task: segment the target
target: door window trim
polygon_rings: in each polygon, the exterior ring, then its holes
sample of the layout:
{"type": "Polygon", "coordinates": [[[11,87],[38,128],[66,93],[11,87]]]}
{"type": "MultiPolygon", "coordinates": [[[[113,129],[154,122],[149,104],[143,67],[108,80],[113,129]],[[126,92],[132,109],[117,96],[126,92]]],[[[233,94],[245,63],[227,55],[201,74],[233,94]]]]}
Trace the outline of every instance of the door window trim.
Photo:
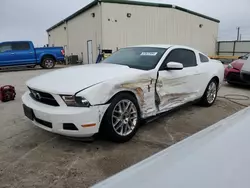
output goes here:
{"type": "Polygon", "coordinates": [[[199,55],[200,61],[201,63],[205,63],[209,62],[209,58],[203,54],[201,53],[197,54],[199,55]],[[201,59],[202,55],[205,59],[206,57],[206,61],[202,61],[202,57],[201,59]]]}
{"type": "Polygon", "coordinates": [[[9,45],[10,45],[11,49],[11,50],[0,52],[1,53],[3,53],[13,51],[11,42],[3,42],[5,43],[1,43],[0,46],[9,45]]]}
{"type": "Polygon", "coordinates": [[[194,53],[195,58],[196,62],[196,65],[195,66],[185,67],[183,64],[183,69],[193,67],[199,66],[198,65],[196,52],[190,49],[182,48],[176,48],[172,49],[169,53],[168,51],[168,54],[165,58],[158,71],[166,70],[164,68],[164,64],[167,64],[165,62],[171,53],[172,52],[175,50],[183,50],[192,51],[190,52],[194,53]]]}
{"type": "Polygon", "coordinates": [[[12,47],[12,50],[15,51],[27,51],[31,50],[31,47],[29,42],[13,42],[11,43],[12,47]],[[27,48],[28,47],[29,48],[21,49],[14,49],[13,46],[14,45],[20,44],[18,45],[23,44],[25,43],[25,45],[28,44],[27,48]]]}

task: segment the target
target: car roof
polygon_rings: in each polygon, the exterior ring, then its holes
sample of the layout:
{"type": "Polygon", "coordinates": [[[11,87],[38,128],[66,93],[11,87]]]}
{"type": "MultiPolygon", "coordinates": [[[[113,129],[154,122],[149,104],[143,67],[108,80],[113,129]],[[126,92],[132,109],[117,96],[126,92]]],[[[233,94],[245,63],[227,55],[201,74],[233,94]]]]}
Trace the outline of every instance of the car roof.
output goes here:
{"type": "Polygon", "coordinates": [[[167,45],[163,44],[148,44],[146,45],[142,45],[128,46],[131,47],[145,47],[160,48],[166,48],[166,49],[171,47],[172,46],[174,45],[166,44],[167,45]]]}
{"type": "Polygon", "coordinates": [[[142,45],[128,46],[131,47],[145,47],[160,48],[165,48],[167,49],[171,47],[178,48],[182,48],[189,49],[195,51],[199,51],[195,49],[184,45],[180,45],[166,44],[148,44],[146,45],[142,45]]]}
{"type": "Polygon", "coordinates": [[[166,44],[145,44],[147,45],[142,45],[128,46],[129,47],[145,47],[160,48],[166,48],[164,49],[173,48],[182,48],[191,50],[195,52],[200,53],[206,56],[207,56],[207,55],[200,51],[190,47],[184,45],[180,45],[166,44]]]}

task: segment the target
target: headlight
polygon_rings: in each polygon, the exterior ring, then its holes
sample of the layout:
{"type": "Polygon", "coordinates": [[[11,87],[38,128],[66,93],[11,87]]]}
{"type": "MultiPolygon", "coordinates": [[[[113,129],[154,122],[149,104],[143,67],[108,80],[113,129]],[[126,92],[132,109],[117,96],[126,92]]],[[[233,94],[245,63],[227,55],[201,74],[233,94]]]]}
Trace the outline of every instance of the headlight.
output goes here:
{"type": "Polygon", "coordinates": [[[89,107],[90,105],[90,104],[84,97],[76,96],[67,95],[63,96],[63,95],[61,96],[64,101],[65,102],[67,106],[76,107],[89,107]]]}
{"type": "Polygon", "coordinates": [[[228,64],[227,68],[229,69],[234,68],[232,65],[233,64],[228,64]]]}

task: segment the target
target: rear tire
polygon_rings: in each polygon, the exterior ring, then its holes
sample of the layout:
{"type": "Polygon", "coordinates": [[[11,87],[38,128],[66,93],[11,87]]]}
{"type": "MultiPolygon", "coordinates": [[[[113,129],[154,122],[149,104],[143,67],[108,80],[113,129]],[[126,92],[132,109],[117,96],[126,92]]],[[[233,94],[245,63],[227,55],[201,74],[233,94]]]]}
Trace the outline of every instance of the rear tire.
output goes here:
{"type": "Polygon", "coordinates": [[[209,83],[206,89],[204,94],[201,99],[200,103],[202,106],[209,107],[213,105],[217,97],[218,89],[218,81],[217,83],[216,79],[212,79],[209,83]]]}
{"type": "Polygon", "coordinates": [[[45,57],[42,62],[41,67],[45,69],[50,69],[54,68],[56,63],[54,59],[50,57],[45,57]]]}
{"type": "Polygon", "coordinates": [[[129,141],[136,133],[138,129],[140,122],[140,118],[139,107],[137,101],[133,95],[126,93],[122,93],[115,96],[115,97],[112,101],[104,116],[100,130],[101,134],[106,138],[111,141],[115,142],[122,143],[129,141]]]}

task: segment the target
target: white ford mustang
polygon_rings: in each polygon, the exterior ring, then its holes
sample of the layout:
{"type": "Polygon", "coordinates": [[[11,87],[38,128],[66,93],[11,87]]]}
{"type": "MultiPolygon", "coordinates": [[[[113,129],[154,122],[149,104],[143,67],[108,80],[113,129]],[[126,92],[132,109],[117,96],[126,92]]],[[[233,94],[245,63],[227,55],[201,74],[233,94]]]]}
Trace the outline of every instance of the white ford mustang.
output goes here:
{"type": "Polygon", "coordinates": [[[22,98],[25,115],[37,126],[48,131],[67,136],[74,137],[89,137],[99,132],[103,133],[108,139],[118,142],[124,142],[129,140],[135,135],[141,120],[172,109],[189,102],[196,101],[205,106],[211,106],[216,99],[217,93],[223,80],[224,68],[222,64],[218,61],[209,59],[206,55],[194,49],[183,46],[169,45],[146,45],[124,48],[119,50],[99,64],[84,65],[56,70],[34,78],[26,82],[29,89],[22,98]]]}

